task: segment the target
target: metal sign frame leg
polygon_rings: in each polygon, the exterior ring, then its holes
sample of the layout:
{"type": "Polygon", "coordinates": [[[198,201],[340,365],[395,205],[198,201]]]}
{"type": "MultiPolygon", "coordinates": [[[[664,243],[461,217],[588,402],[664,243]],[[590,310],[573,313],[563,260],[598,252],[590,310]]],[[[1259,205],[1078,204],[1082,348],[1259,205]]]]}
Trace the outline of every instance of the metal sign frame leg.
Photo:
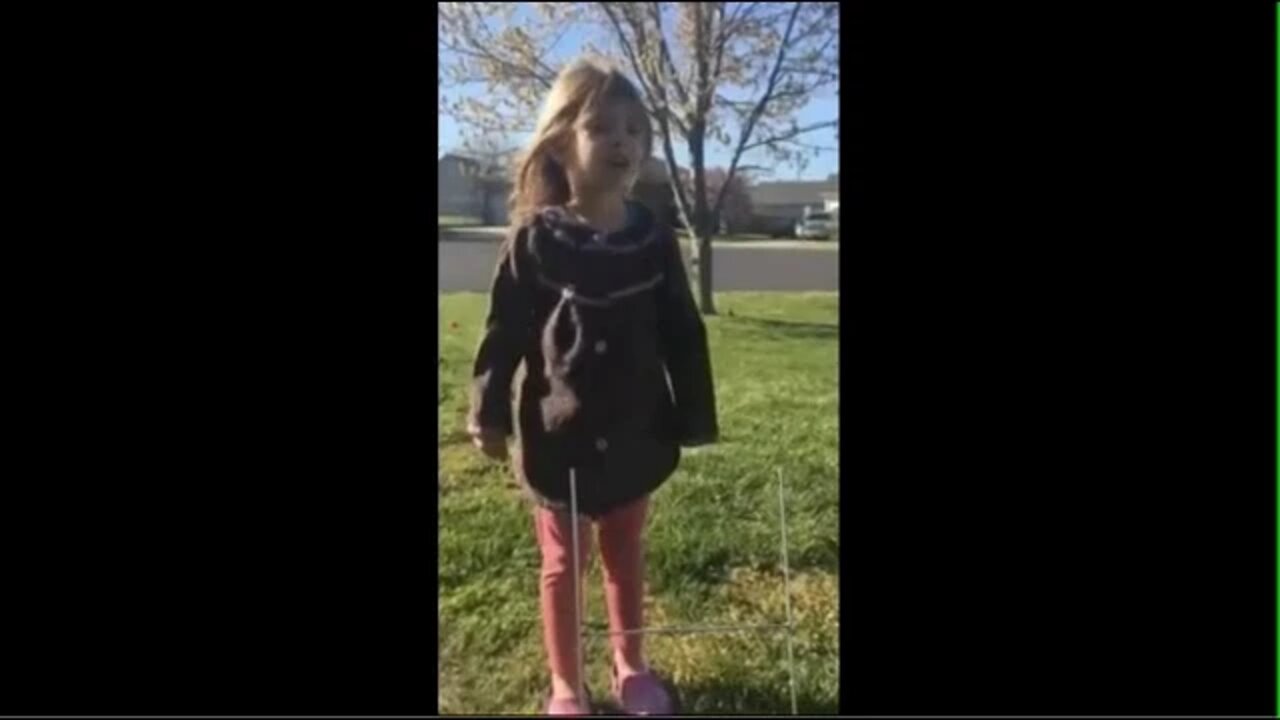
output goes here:
{"type": "Polygon", "coordinates": [[[577,497],[576,468],[570,468],[570,495],[573,555],[573,583],[575,602],[575,623],[576,629],[575,658],[578,677],[577,687],[579,702],[586,702],[584,649],[583,622],[583,599],[581,583],[581,569],[579,547],[579,519],[577,497]]]}

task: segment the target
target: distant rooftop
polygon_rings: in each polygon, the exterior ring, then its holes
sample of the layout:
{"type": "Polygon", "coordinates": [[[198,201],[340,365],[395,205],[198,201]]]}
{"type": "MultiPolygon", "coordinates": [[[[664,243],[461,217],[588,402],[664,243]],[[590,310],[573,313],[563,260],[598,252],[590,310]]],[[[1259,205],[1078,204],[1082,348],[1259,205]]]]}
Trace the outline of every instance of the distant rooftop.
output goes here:
{"type": "Polygon", "coordinates": [[[785,205],[820,204],[826,193],[838,193],[838,180],[832,180],[837,176],[833,176],[824,181],[790,181],[757,183],[748,190],[754,204],[761,205],[785,205]]]}

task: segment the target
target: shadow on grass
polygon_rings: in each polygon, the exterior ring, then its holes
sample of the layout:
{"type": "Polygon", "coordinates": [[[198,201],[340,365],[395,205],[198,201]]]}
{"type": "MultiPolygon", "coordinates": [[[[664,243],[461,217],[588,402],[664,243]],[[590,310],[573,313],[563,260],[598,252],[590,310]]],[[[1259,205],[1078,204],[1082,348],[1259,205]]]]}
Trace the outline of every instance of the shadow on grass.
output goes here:
{"type": "Polygon", "coordinates": [[[470,436],[465,429],[457,428],[448,431],[439,437],[438,443],[440,447],[456,444],[465,444],[470,445],[472,441],[470,436]]]}
{"type": "Polygon", "coordinates": [[[723,324],[736,325],[765,332],[776,337],[787,339],[839,339],[839,324],[793,322],[734,315],[722,314],[718,317],[723,324]]]}
{"type": "MultiPolygon", "coordinates": [[[[662,683],[675,702],[675,715],[723,715],[727,714],[758,715],[791,715],[791,697],[789,688],[784,684],[780,687],[749,685],[716,681],[693,683],[678,687],[663,677],[662,683]]],[[[796,704],[799,715],[836,715],[839,710],[836,698],[818,697],[797,688],[796,704]]],[[[623,715],[622,710],[613,697],[607,695],[603,697],[595,696],[593,704],[594,715],[623,715]]]]}

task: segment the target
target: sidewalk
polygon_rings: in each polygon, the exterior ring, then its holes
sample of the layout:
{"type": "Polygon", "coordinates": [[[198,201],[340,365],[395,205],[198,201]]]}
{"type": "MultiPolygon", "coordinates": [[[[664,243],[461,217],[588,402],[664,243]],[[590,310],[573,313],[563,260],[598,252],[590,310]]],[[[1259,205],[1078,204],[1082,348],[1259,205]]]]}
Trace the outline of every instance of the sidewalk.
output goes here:
{"type": "MultiPolygon", "coordinates": [[[[713,248],[725,247],[730,248],[757,249],[792,249],[826,251],[838,251],[840,243],[831,241],[824,241],[789,239],[780,239],[776,240],[712,240],[713,248]]],[[[690,241],[686,239],[681,239],[681,245],[687,249],[690,245],[690,241]]]]}
{"type": "MultiPolygon", "coordinates": [[[[762,240],[713,240],[713,247],[724,247],[754,249],[791,249],[837,251],[839,247],[839,241],[822,241],[790,239],[762,240]]],[[[438,237],[440,242],[483,242],[496,243],[501,241],[506,231],[506,227],[440,227],[438,237]]],[[[689,241],[682,238],[680,242],[688,250],[689,241]]]]}

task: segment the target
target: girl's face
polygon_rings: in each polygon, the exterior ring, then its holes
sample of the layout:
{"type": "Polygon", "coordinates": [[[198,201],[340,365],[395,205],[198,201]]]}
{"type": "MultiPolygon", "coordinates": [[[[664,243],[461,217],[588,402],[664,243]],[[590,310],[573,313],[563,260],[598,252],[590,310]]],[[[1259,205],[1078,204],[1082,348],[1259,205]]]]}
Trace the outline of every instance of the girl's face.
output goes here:
{"type": "Polygon", "coordinates": [[[581,114],[571,128],[565,165],[572,187],[599,192],[625,192],[631,182],[638,174],[645,150],[648,121],[644,109],[634,102],[615,100],[608,100],[581,114]]]}

